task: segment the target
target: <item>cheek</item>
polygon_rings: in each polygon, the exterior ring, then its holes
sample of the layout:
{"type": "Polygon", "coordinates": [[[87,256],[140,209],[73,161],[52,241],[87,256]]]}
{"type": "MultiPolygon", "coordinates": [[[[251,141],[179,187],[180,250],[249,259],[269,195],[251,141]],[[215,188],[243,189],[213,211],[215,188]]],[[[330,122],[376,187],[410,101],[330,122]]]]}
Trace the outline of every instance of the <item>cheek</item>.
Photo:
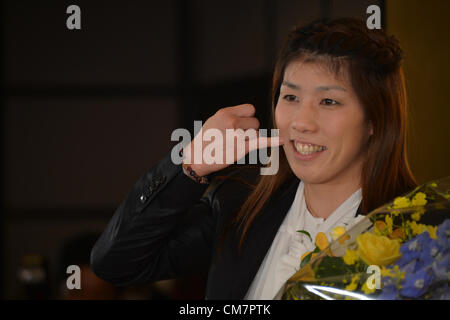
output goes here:
{"type": "Polygon", "coordinates": [[[328,126],[324,126],[323,129],[328,137],[336,143],[338,148],[349,156],[359,153],[363,143],[365,142],[365,137],[367,133],[367,129],[364,125],[363,120],[359,121],[342,121],[330,122],[328,126]]]}
{"type": "Polygon", "coordinates": [[[290,118],[289,113],[289,109],[282,105],[283,104],[279,104],[276,106],[275,113],[275,122],[278,129],[280,129],[280,133],[286,130],[289,126],[289,120],[290,118]]]}
{"type": "Polygon", "coordinates": [[[331,170],[335,170],[339,171],[351,166],[353,164],[357,165],[355,161],[359,161],[361,155],[363,127],[355,121],[350,121],[347,117],[346,121],[329,121],[327,126],[321,126],[321,131],[325,140],[329,143],[330,152],[326,160],[326,166],[331,170]]]}

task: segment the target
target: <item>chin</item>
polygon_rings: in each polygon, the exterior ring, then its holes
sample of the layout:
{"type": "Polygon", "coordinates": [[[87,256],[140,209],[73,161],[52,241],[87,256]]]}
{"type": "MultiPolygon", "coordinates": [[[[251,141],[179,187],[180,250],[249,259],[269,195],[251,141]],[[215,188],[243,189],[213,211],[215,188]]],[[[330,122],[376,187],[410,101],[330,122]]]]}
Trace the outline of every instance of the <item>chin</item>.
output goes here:
{"type": "Polygon", "coordinates": [[[293,172],[296,176],[299,179],[305,183],[313,184],[317,184],[323,182],[324,180],[322,176],[321,178],[321,175],[304,168],[300,169],[302,170],[296,169],[294,169],[293,172]]]}
{"type": "Polygon", "coordinates": [[[296,177],[304,182],[309,183],[316,183],[321,180],[320,177],[321,176],[320,172],[317,172],[316,168],[299,166],[299,164],[295,162],[297,161],[288,158],[287,161],[291,170],[296,177]]]}

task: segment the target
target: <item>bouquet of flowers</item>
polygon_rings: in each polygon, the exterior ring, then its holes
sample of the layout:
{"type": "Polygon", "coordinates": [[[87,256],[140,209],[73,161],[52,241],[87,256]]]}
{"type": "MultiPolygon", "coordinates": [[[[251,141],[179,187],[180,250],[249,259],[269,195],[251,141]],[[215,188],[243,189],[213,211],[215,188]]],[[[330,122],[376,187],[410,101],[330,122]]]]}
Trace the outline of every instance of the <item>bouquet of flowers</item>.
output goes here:
{"type": "MultiPolygon", "coordinates": [[[[290,300],[315,299],[389,299],[450,299],[449,283],[450,279],[450,177],[422,185],[404,196],[400,197],[370,213],[348,230],[343,227],[337,227],[330,233],[330,239],[323,233],[318,233],[315,240],[316,249],[304,254],[299,263],[300,270],[288,280],[278,297],[290,300]]],[[[298,231],[307,234],[303,229],[298,231]]]]}

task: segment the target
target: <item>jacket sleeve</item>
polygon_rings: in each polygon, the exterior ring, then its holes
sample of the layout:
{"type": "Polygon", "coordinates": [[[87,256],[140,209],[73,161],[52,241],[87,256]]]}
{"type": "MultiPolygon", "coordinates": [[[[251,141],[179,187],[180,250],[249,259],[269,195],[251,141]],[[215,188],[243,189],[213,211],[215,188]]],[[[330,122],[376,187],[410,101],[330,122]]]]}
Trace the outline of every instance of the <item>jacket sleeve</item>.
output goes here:
{"type": "Polygon", "coordinates": [[[216,219],[211,208],[210,201],[204,194],[208,186],[197,183],[184,174],[180,165],[173,165],[169,154],[139,179],[127,196],[124,202],[120,205],[91,251],[91,267],[95,274],[101,278],[118,286],[127,286],[148,283],[155,281],[178,277],[194,273],[207,271],[211,261],[216,224],[216,219]]]}

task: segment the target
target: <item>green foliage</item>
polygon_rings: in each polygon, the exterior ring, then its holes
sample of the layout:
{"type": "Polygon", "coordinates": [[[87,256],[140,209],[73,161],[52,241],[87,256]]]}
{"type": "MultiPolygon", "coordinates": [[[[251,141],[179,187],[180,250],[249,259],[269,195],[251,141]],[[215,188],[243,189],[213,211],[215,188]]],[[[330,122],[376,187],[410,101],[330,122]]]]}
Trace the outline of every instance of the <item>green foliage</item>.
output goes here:
{"type": "Polygon", "coordinates": [[[320,265],[317,267],[315,275],[318,279],[332,277],[336,276],[340,276],[344,274],[349,274],[358,273],[364,271],[364,267],[359,264],[351,265],[346,265],[342,258],[336,257],[324,256],[321,261],[320,265]]]}
{"type": "Polygon", "coordinates": [[[298,230],[297,232],[304,234],[308,236],[311,242],[313,242],[311,235],[306,231],[304,230],[298,230]]]}

